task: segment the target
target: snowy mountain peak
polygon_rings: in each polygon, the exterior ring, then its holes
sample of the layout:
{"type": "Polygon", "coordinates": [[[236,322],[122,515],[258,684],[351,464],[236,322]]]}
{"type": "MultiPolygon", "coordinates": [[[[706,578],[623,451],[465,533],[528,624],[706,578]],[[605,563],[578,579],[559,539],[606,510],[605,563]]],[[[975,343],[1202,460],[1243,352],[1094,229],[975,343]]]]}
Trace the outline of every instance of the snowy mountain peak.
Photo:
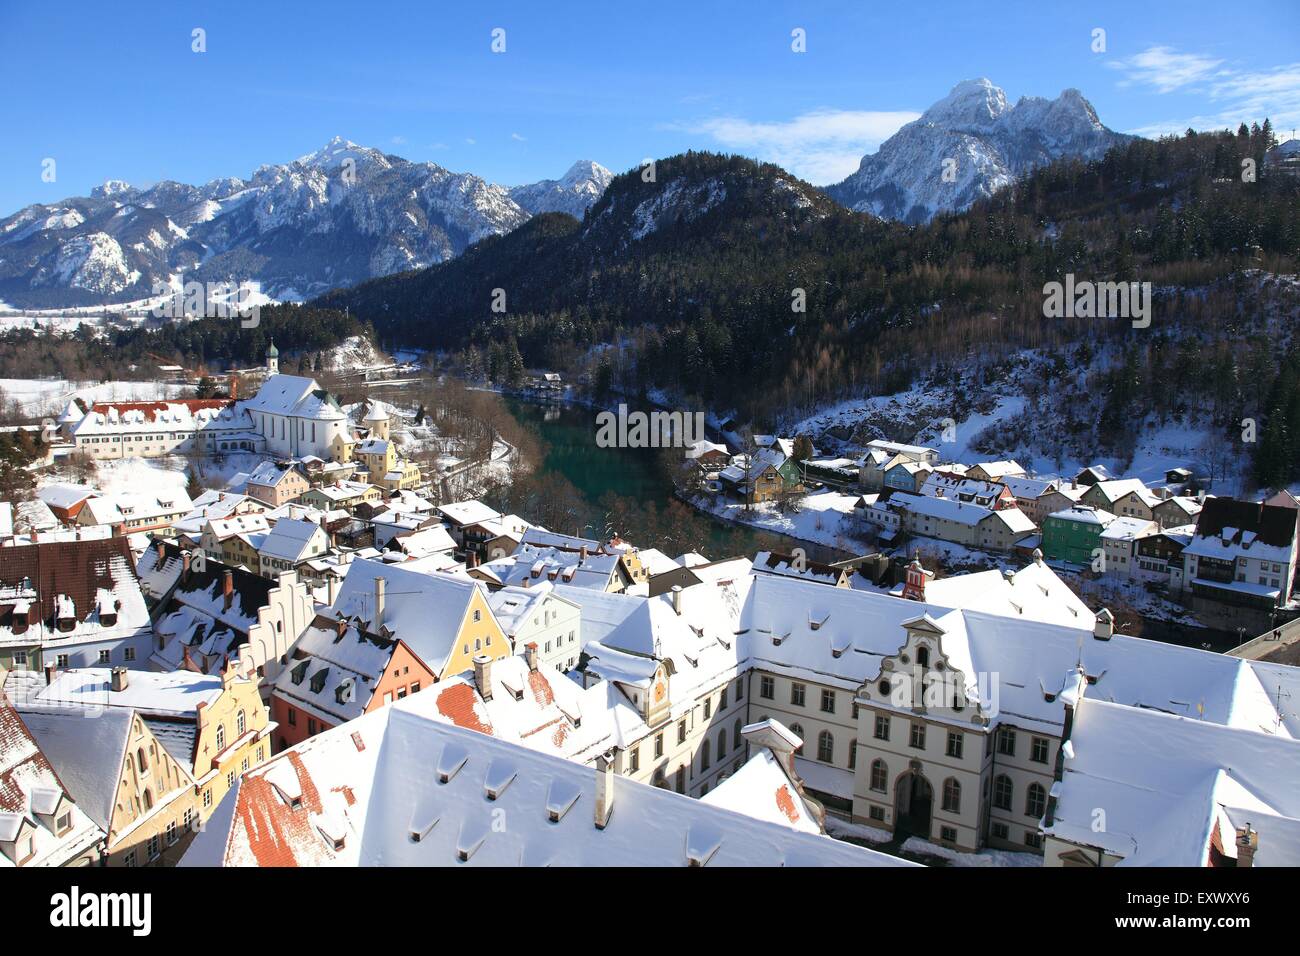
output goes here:
{"type": "Polygon", "coordinates": [[[514,187],[509,192],[512,199],[530,213],[535,215],[546,212],[563,212],[581,219],[587,209],[599,199],[613,178],[613,174],[603,166],[590,160],[579,160],[573,164],[560,180],[545,180],[535,183],[514,187]]]}
{"type": "Polygon", "coordinates": [[[1008,111],[1005,92],[986,78],[964,80],[954,86],[947,96],[930,107],[921,118],[921,122],[945,126],[968,125],[987,128],[1008,111]]]}
{"type": "Polygon", "coordinates": [[[356,168],[371,167],[390,168],[392,164],[381,151],[368,147],[362,146],[340,136],[335,136],[319,149],[297,159],[295,165],[332,171],[341,167],[350,158],[356,168]]]}
{"type": "Polygon", "coordinates": [[[883,143],[876,153],[864,157],[857,172],[841,183],[826,188],[827,194],[852,209],[913,223],[926,222],[939,212],[960,210],[1008,185],[1036,167],[1067,155],[1095,159],[1128,138],[1104,127],[1089,101],[1076,89],[1066,89],[1055,100],[1026,96],[1009,108],[1004,91],[983,78],[959,82],[950,93],[883,143]]]}
{"type": "Polygon", "coordinates": [[[603,180],[607,184],[612,177],[612,173],[606,168],[591,160],[579,160],[568,169],[560,181],[568,184],[580,182],[586,180],[599,181],[603,180]]]}
{"type": "Polygon", "coordinates": [[[99,186],[93,188],[91,192],[91,196],[97,198],[109,198],[120,195],[132,193],[136,191],[130,184],[120,180],[109,179],[99,186]]]}

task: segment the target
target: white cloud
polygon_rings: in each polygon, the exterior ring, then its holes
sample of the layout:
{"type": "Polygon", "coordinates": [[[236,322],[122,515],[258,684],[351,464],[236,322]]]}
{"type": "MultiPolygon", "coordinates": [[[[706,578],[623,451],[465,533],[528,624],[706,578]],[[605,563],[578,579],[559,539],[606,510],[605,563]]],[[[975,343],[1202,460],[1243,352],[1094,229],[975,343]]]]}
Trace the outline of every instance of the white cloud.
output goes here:
{"type": "Polygon", "coordinates": [[[395,145],[402,145],[407,143],[407,137],[400,135],[396,135],[391,138],[391,143],[395,145]]]}
{"type": "Polygon", "coordinates": [[[723,147],[775,163],[809,182],[820,185],[840,181],[856,170],[864,154],[871,152],[903,125],[919,117],[919,113],[908,111],[855,111],[819,109],[782,121],[753,121],[738,117],[718,117],[676,127],[707,134],[723,147]]]}
{"type": "Polygon", "coordinates": [[[516,132],[512,132],[510,135],[512,140],[519,141],[521,142],[526,141],[526,137],[521,135],[516,132]]]}
{"type": "Polygon", "coordinates": [[[475,145],[477,141],[473,138],[466,138],[465,142],[469,145],[475,145]]]}
{"type": "Polygon", "coordinates": [[[1107,61],[1106,66],[1111,69],[1122,71],[1125,75],[1120,82],[1121,86],[1143,85],[1152,87],[1161,93],[1169,93],[1210,78],[1224,61],[1208,56],[1190,53],[1181,53],[1170,47],[1162,46],[1152,46],[1142,52],[1130,57],[1107,61]]]}
{"type": "Polygon", "coordinates": [[[1130,131],[1147,136],[1184,132],[1188,127],[1200,130],[1234,128],[1242,122],[1260,122],[1267,117],[1280,135],[1300,125],[1300,62],[1257,70],[1245,70],[1223,65],[1224,61],[1203,55],[1179,53],[1168,47],[1156,46],[1130,58],[1107,64],[1126,73],[1120,86],[1146,85],[1163,94],[1176,91],[1203,96],[1209,109],[1197,115],[1155,122],[1130,131]]]}

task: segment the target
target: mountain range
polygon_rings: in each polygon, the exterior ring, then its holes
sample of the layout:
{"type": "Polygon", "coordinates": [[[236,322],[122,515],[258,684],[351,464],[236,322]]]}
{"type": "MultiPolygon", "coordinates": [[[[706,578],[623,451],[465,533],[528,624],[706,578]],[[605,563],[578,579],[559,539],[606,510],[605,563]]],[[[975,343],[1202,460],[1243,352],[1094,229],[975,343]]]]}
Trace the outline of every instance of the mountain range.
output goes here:
{"type": "Polygon", "coordinates": [[[1026,96],[1010,107],[1004,91],[984,78],[959,82],[949,94],[884,142],[876,153],[865,156],[856,172],[825,191],[848,208],[910,223],[928,222],[937,213],[962,210],[1054,159],[1070,156],[1088,160],[1100,158],[1109,149],[1131,138],[1104,127],[1090,103],[1075,89],[1064,90],[1055,100],[1026,96]]]}
{"type": "MultiPolygon", "coordinates": [[[[603,196],[614,174],[592,161],[578,161],[559,179],[507,188],[427,162],[418,163],[337,137],[318,150],[287,164],[261,166],[247,179],[221,178],[197,187],[167,180],[143,189],[112,179],[83,197],[30,206],[0,221],[0,302],[32,310],[148,300],[157,284],[178,279],[256,281],[271,299],[302,300],[370,279],[444,263],[484,238],[509,233],[537,214],[564,213],[579,220],[603,196]]],[[[926,222],[939,212],[961,210],[1053,159],[1072,156],[1092,160],[1129,138],[1105,128],[1079,91],[1066,90],[1055,101],[1030,96],[1009,107],[1004,93],[986,79],[966,81],[863,159],[857,172],[823,192],[848,209],[909,223],[926,222]]],[[[639,210],[642,235],[667,212],[676,217],[702,217],[719,197],[707,190],[689,195],[664,194],[639,210]]]]}
{"type": "Polygon", "coordinates": [[[167,180],[143,190],[113,179],[94,189],[90,196],[30,206],[0,221],[0,300],[24,308],[54,308],[140,300],[150,297],[155,284],[179,275],[201,281],[254,280],[273,299],[301,299],[362,280],[439,263],[457,255],[482,238],[511,231],[539,211],[562,211],[578,216],[598,197],[611,174],[597,163],[577,162],[564,177],[510,190],[471,174],[453,173],[434,163],[417,163],[336,137],[320,149],[287,164],[261,166],[248,179],[222,178],[197,187],[167,180]]]}

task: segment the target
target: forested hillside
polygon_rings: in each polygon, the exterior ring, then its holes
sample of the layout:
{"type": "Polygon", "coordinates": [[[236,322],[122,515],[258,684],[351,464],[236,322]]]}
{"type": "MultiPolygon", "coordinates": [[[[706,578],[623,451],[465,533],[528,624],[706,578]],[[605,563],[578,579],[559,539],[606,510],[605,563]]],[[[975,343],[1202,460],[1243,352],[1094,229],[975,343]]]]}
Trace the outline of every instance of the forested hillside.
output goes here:
{"type": "MultiPolygon", "coordinates": [[[[1281,372],[1291,344],[1291,323],[1252,313],[1262,274],[1294,274],[1300,257],[1300,183],[1269,175],[1263,158],[1273,134],[1265,127],[1128,142],[1096,162],[1058,161],[966,211],[913,228],[846,211],[778,167],[696,152],[658,162],[653,182],[636,170],[617,177],[581,223],[562,215],[541,216],[513,233],[481,242],[456,261],[363,284],[317,301],[370,319],[383,339],[424,347],[467,348],[466,367],[503,381],[527,365],[592,370],[594,382],[640,393],[652,388],[761,421],[777,413],[905,387],[920,373],[949,366],[979,369],[1023,348],[1068,350],[1079,344],[1119,346],[1125,360],[1097,382],[1108,411],[1098,430],[1102,441],[1120,440],[1133,409],[1192,403],[1210,411],[1225,429],[1244,411],[1270,418],[1264,472],[1277,476],[1274,459],[1295,462],[1294,448],[1277,453],[1277,443],[1297,429],[1285,422],[1295,388],[1281,372]],[[1151,328],[1135,330],[1126,320],[1043,318],[1043,284],[1071,273],[1079,280],[1152,282],[1156,292],[1151,328]],[[1245,159],[1255,163],[1254,182],[1242,174],[1245,159]],[[491,306],[504,293],[504,313],[491,306]]],[[[1285,320],[1294,288],[1271,289],[1285,320]]]]}

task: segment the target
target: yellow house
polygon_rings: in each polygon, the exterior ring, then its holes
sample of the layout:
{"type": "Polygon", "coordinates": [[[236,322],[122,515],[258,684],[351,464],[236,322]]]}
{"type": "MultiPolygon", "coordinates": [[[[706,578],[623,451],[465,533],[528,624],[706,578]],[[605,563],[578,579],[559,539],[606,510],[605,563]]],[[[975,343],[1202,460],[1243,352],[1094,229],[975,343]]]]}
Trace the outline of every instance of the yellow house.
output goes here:
{"type": "Polygon", "coordinates": [[[424,573],[403,569],[401,565],[363,559],[353,562],[329,614],[335,618],[346,616],[364,621],[371,632],[402,640],[439,680],[473,669],[474,657],[482,654],[494,659],[513,653],[510,643],[488,604],[485,585],[468,577],[436,572],[424,573]]]}
{"type": "Polygon", "coordinates": [[[395,443],[385,438],[373,438],[356,444],[354,451],[355,458],[362,463],[370,482],[387,490],[402,490],[419,486],[421,479],[421,473],[417,463],[398,457],[395,443]]]}
{"type": "Polygon", "coordinates": [[[195,734],[193,749],[194,775],[201,819],[206,820],[241,774],[270,756],[270,733],[275,727],[260,696],[256,674],[250,669],[246,672],[240,661],[232,659],[218,678],[204,677],[205,681],[219,680],[219,690],[197,703],[194,708],[195,734]]]}
{"type": "Polygon", "coordinates": [[[362,503],[377,504],[383,500],[383,493],[381,489],[371,484],[353,481],[340,481],[333,484],[312,488],[301,496],[300,502],[327,512],[342,509],[350,512],[362,503]]]}
{"type": "Polygon", "coordinates": [[[107,834],[105,861],[112,866],[173,865],[204,818],[192,770],[193,725],[182,713],[191,690],[200,686],[200,676],[184,672],[161,674],[117,668],[86,668],[52,676],[47,685],[41,675],[27,671],[10,676],[27,680],[27,687],[9,689],[30,732],[79,807],[107,834]]]}

